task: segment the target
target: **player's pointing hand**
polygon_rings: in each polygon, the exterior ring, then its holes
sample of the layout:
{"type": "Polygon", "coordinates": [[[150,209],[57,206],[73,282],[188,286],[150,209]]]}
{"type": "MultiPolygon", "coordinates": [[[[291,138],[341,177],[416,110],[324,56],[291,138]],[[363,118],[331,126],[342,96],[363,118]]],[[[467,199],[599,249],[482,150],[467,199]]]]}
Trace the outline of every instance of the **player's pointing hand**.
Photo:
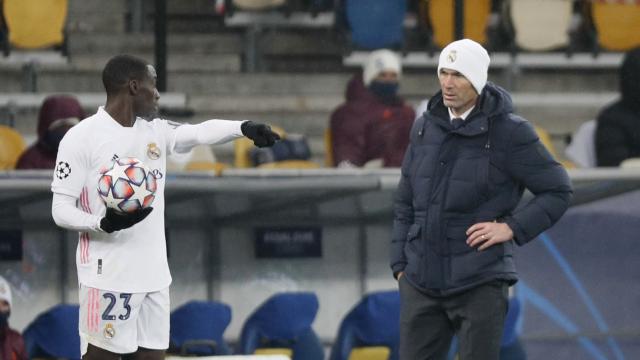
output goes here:
{"type": "Polygon", "coordinates": [[[253,140],[255,146],[260,147],[268,147],[273,146],[276,141],[280,140],[280,136],[271,129],[268,125],[260,123],[255,123],[251,121],[246,121],[242,123],[241,128],[242,133],[249,139],[253,140]]]}

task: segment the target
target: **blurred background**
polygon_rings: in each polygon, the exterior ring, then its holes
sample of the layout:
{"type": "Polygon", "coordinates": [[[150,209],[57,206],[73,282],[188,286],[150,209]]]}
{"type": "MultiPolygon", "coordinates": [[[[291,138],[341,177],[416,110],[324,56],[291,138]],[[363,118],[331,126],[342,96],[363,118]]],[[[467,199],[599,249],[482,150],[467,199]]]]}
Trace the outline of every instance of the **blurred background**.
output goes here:
{"type": "Polygon", "coordinates": [[[510,91],[517,113],[533,123],[545,145],[569,171],[576,190],[571,209],[559,223],[516,254],[522,281],[515,286],[503,344],[505,348],[517,343],[524,352],[504,359],[640,359],[640,265],[640,248],[635,243],[640,225],[639,201],[640,111],[640,59],[634,49],[640,46],[640,1],[632,0],[164,0],[1,0],[0,47],[0,272],[13,291],[10,325],[28,337],[30,356],[75,358],[77,345],[55,340],[56,350],[38,341],[35,326],[52,335],[60,325],[74,334],[73,305],[78,303],[75,255],[78,234],[57,229],[50,216],[50,183],[57,145],[54,138],[105,103],[101,72],[107,60],[120,52],[142,57],[157,68],[162,118],[193,124],[208,119],[248,119],[269,123],[287,139],[286,146],[265,154],[240,140],[171,159],[166,196],[167,242],[172,278],[172,350],[179,354],[186,340],[212,340],[191,353],[201,354],[253,353],[258,348],[290,348],[292,359],[357,359],[352,349],[370,345],[389,348],[387,355],[359,355],[366,359],[394,358],[397,345],[395,322],[398,307],[397,286],[388,265],[393,193],[400,171],[375,157],[336,168],[332,114],[344,101],[348,83],[362,72],[373,49],[392,49],[401,63],[398,98],[419,117],[426,101],[439,89],[436,72],[439,50],[454,39],[471,38],[485,45],[491,56],[489,80],[510,91]],[[262,306],[272,319],[259,327],[264,341],[251,344],[252,317],[262,306]],[[212,306],[210,319],[179,320],[193,306],[212,306]],[[350,312],[362,303],[370,311],[359,312],[357,337],[348,330],[350,312]],[[71,306],[69,317],[37,317],[61,304],[71,306]],[[216,335],[186,335],[193,323],[216,335]],[[281,329],[264,330],[276,322],[294,339],[283,343],[281,329]],[[306,316],[281,319],[287,308],[306,316]],[[322,355],[304,353],[320,343],[322,355]],[[625,113],[607,111],[619,104],[625,113]],[[310,346],[303,340],[311,332],[310,346]]]}

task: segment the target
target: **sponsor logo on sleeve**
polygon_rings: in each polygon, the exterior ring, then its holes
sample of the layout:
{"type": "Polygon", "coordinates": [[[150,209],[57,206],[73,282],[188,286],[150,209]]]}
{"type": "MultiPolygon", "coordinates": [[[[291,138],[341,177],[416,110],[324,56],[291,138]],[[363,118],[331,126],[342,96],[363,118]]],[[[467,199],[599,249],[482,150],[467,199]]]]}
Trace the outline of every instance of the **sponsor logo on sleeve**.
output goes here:
{"type": "Polygon", "coordinates": [[[71,172],[71,168],[69,164],[68,163],[64,161],[60,161],[56,166],[56,167],[54,171],[56,177],[61,180],[65,179],[69,176],[71,172]]]}

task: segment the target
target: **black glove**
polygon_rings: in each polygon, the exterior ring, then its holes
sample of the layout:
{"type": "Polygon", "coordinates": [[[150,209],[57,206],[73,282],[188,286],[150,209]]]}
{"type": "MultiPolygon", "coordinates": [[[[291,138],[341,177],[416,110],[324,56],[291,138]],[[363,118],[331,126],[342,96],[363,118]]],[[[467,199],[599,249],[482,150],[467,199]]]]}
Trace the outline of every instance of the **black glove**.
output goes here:
{"type": "Polygon", "coordinates": [[[107,233],[111,233],[117,231],[128,228],[145,219],[151,212],[154,208],[151,207],[147,208],[141,209],[131,213],[125,213],[117,211],[108,207],[105,215],[100,222],[100,228],[107,233]]]}
{"type": "Polygon", "coordinates": [[[260,147],[268,147],[273,146],[276,141],[280,140],[280,136],[276,133],[272,131],[270,127],[267,125],[259,123],[255,123],[251,121],[246,121],[242,123],[241,128],[242,133],[249,139],[253,140],[255,146],[260,147]]]}

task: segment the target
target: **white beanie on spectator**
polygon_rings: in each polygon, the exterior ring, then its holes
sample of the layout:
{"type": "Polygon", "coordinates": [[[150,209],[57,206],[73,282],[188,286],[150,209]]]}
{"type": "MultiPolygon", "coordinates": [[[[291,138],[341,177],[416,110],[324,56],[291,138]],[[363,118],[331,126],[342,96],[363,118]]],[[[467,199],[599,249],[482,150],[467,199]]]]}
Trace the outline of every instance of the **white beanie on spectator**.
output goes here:
{"type": "Polygon", "coordinates": [[[444,68],[456,71],[462,74],[473,86],[480,95],[487,81],[490,58],[486,50],[481,45],[474,41],[469,39],[462,39],[451,43],[444,48],[440,54],[437,72],[439,75],[441,69],[444,68]]]}
{"type": "Polygon", "coordinates": [[[7,301],[7,302],[11,308],[12,302],[12,298],[11,289],[9,284],[1,275],[0,278],[0,301],[3,300],[7,301]]]}
{"type": "Polygon", "coordinates": [[[363,80],[366,87],[383,71],[392,71],[398,74],[398,79],[401,74],[401,65],[399,57],[392,51],[386,49],[382,49],[371,52],[364,65],[363,80]]]}

